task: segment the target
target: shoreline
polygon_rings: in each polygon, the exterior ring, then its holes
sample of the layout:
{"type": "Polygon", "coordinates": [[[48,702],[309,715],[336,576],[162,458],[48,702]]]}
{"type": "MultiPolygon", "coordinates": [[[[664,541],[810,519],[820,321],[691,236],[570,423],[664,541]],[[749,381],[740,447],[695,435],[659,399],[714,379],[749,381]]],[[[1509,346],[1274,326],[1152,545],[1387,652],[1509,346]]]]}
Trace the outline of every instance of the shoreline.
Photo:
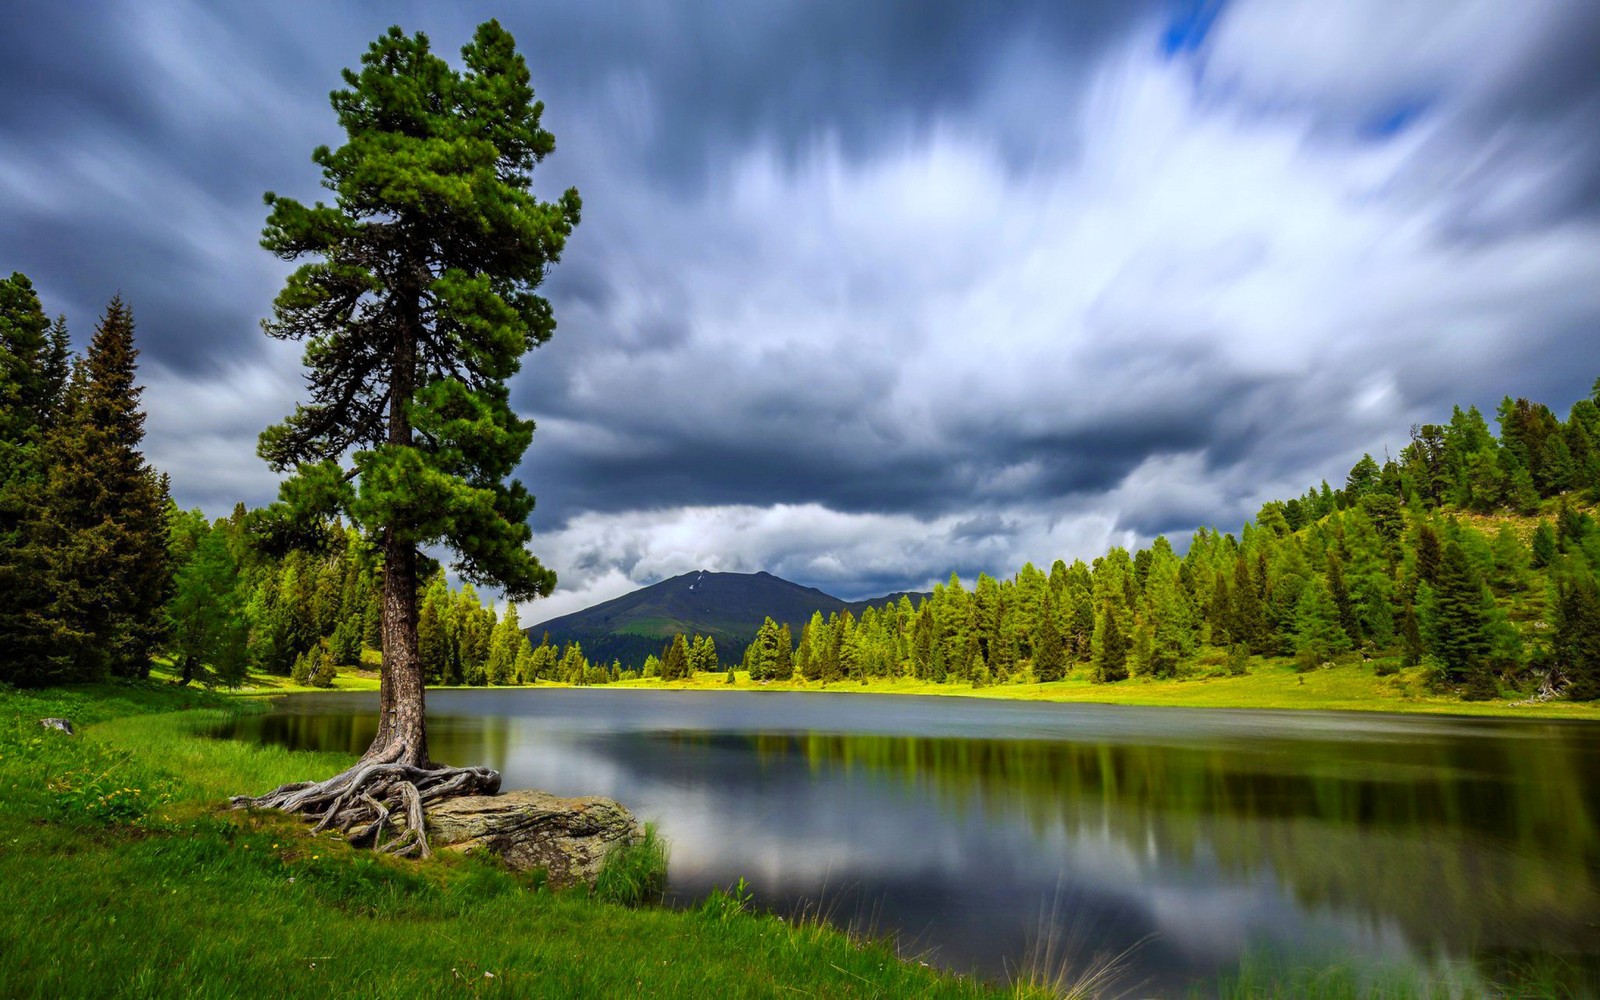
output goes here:
{"type": "MultiPolygon", "coordinates": [[[[1370,667],[1356,664],[1329,667],[1301,674],[1290,665],[1263,664],[1246,675],[1159,680],[1133,678],[1111,684],[1093,684],[1081,675],[1050,683],[1010,683],[977,688],[905,678],[819,683],[800,680],[752,682],[741,671],[731,685],[722,672],[700,674],[688,680],[665,682],[649,677],[599,685],[580,685],[551,681],[503,686],[438,685],[427,690],[507,690],[589,687],[598,690],[719,691],[905,695],[1064,704],[1248,710],[1349,712],[1559,721],[1600,722],[1600,704],[1554,700],[1529,704],[1506,700],[1471,702],[1426,692],[1425,668],[1410,668],[1386,677],[1376,677],[1370,667]]],[[[376,675],[341,674],[334,687],[323,689],[289,685],[255,686],[224,693],[231,697],[252,698],[294,694],[378,690],[376,675]]]]}

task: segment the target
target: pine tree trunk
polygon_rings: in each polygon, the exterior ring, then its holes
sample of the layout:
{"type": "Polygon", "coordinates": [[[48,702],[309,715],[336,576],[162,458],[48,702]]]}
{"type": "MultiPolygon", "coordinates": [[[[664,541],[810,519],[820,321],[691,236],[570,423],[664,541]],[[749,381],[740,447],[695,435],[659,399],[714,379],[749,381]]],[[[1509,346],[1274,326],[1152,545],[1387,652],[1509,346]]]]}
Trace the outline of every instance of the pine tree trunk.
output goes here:
{"type": "MultiPolygon", "coordinates": [[[[388,758],[419,766],[429,765],[426,741],[424,686],[418,649],[416,605],[416,548],[392,525],[384,531],[383,607],[382,612],[383,657],[380,685],[380,716],[378,733],[362,759],[388,758]],[[396,744],[399,748],[399,758],[392,756],[396,744]]],[[[404,318],[399,322],[390,373],[388,444],[407,449],[414,445],[409,413],[416,361],[417,296],[402,292],[404,318]]]]}
{"type": "Polygon", "coordinates": [[[381,718],[379,732],[366,756],[384,753],[397,744],[402,747],[400,760],[419,766],[429,766],[425,726],[425,687],[417,643],[416,598],[416,552],[409,543],[397,540],[394,531],[386,532],[383,611],[384,655],[380,699],[381,718]]]}

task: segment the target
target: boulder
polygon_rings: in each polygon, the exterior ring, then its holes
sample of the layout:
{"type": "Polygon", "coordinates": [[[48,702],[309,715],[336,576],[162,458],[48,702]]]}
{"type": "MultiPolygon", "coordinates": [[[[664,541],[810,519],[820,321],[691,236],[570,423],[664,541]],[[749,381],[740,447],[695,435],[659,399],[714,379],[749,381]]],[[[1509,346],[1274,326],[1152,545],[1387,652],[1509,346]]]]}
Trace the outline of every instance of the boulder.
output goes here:
{"type": "Polygon", "coordinates": [[[430,844],[438,849],[463,851],[478,850],[494,855],[515,871],[545,870],[552,887],[594,882],[606,853],[615,845],[636,843],[644,833],[630,810],[606,797],[561,798],[541,791],[517,790],[493,796],[470,796],[451,798],[426,805],[425,824],[430,844]]]}
{"type": "Polygon", "coordinates": [[[70,736],[75,735],[76,731],[74,725],[70,720],[63,718],[52,717],[48,718],[39,719],[38,723],[41,727],[58,730],[70,736]]]}

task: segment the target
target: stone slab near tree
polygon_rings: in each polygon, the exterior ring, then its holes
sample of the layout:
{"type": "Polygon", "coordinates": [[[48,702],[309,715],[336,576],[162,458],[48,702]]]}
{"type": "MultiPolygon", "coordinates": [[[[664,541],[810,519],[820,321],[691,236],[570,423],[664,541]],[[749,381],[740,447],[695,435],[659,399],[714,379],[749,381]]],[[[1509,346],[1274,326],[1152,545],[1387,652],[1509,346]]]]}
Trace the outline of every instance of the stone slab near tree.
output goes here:
{"type": "Polygon", "coordinates": [[[609,797],[562,798],[537,790],[516,790],[493,796],[469,796],[450,798],[431,803],[425,810],[425,830],[434,847],[448,851],[479,851],[493,856],[512,869],[523,873],[544,869],[553,888],[594,882],[607,855],[614,847],[634,845],[643,839],[643,828],[629,810],[609,797]]]}

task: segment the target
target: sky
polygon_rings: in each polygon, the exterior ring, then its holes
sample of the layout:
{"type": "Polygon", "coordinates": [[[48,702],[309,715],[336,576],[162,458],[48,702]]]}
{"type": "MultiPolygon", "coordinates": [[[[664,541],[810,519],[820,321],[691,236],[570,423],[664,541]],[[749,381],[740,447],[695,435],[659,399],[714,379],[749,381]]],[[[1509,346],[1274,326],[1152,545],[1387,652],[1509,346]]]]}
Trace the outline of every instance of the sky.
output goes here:
{"type": "Polygon", "coordinates": [[[1128,2],[668,2],[339,4],[12,3],[0,7],[0,272],[23,271],[83,344],[106,301],[120,291],[137,317],[151,462],[170,473],[177,502],[215,514],[272,500],[277,480],[253,450],[258,432],[291,411],[302,387],[297,347],[269,341],[258,328],[289,268],[258,247],[266,191],[315,199],[314,146],[341,141],[326,95],[388,24],[424,32],[454,62],[477,21],[499,17],[526,56],[558,149],[534,174],[538,193],[580,188],[584,218],[544,288],[560,326],[511,384],[513,405],[539,427],[518,475],[537,496],[533,549],[561,578],[557,594],[521,611],[533,623],[689,570],[765,571],[851,599],[1095,554],[1167,533],[1180,545],[1202,523],[1233,531],[1263,503],[1342,476],[1362,453],[1397,453],[1411,424],[1445,420],[1455,402],[1491,409],[1508,392],[1567,410],[1600,372],[1600,4],[1548,0],[1128,2]]]}

